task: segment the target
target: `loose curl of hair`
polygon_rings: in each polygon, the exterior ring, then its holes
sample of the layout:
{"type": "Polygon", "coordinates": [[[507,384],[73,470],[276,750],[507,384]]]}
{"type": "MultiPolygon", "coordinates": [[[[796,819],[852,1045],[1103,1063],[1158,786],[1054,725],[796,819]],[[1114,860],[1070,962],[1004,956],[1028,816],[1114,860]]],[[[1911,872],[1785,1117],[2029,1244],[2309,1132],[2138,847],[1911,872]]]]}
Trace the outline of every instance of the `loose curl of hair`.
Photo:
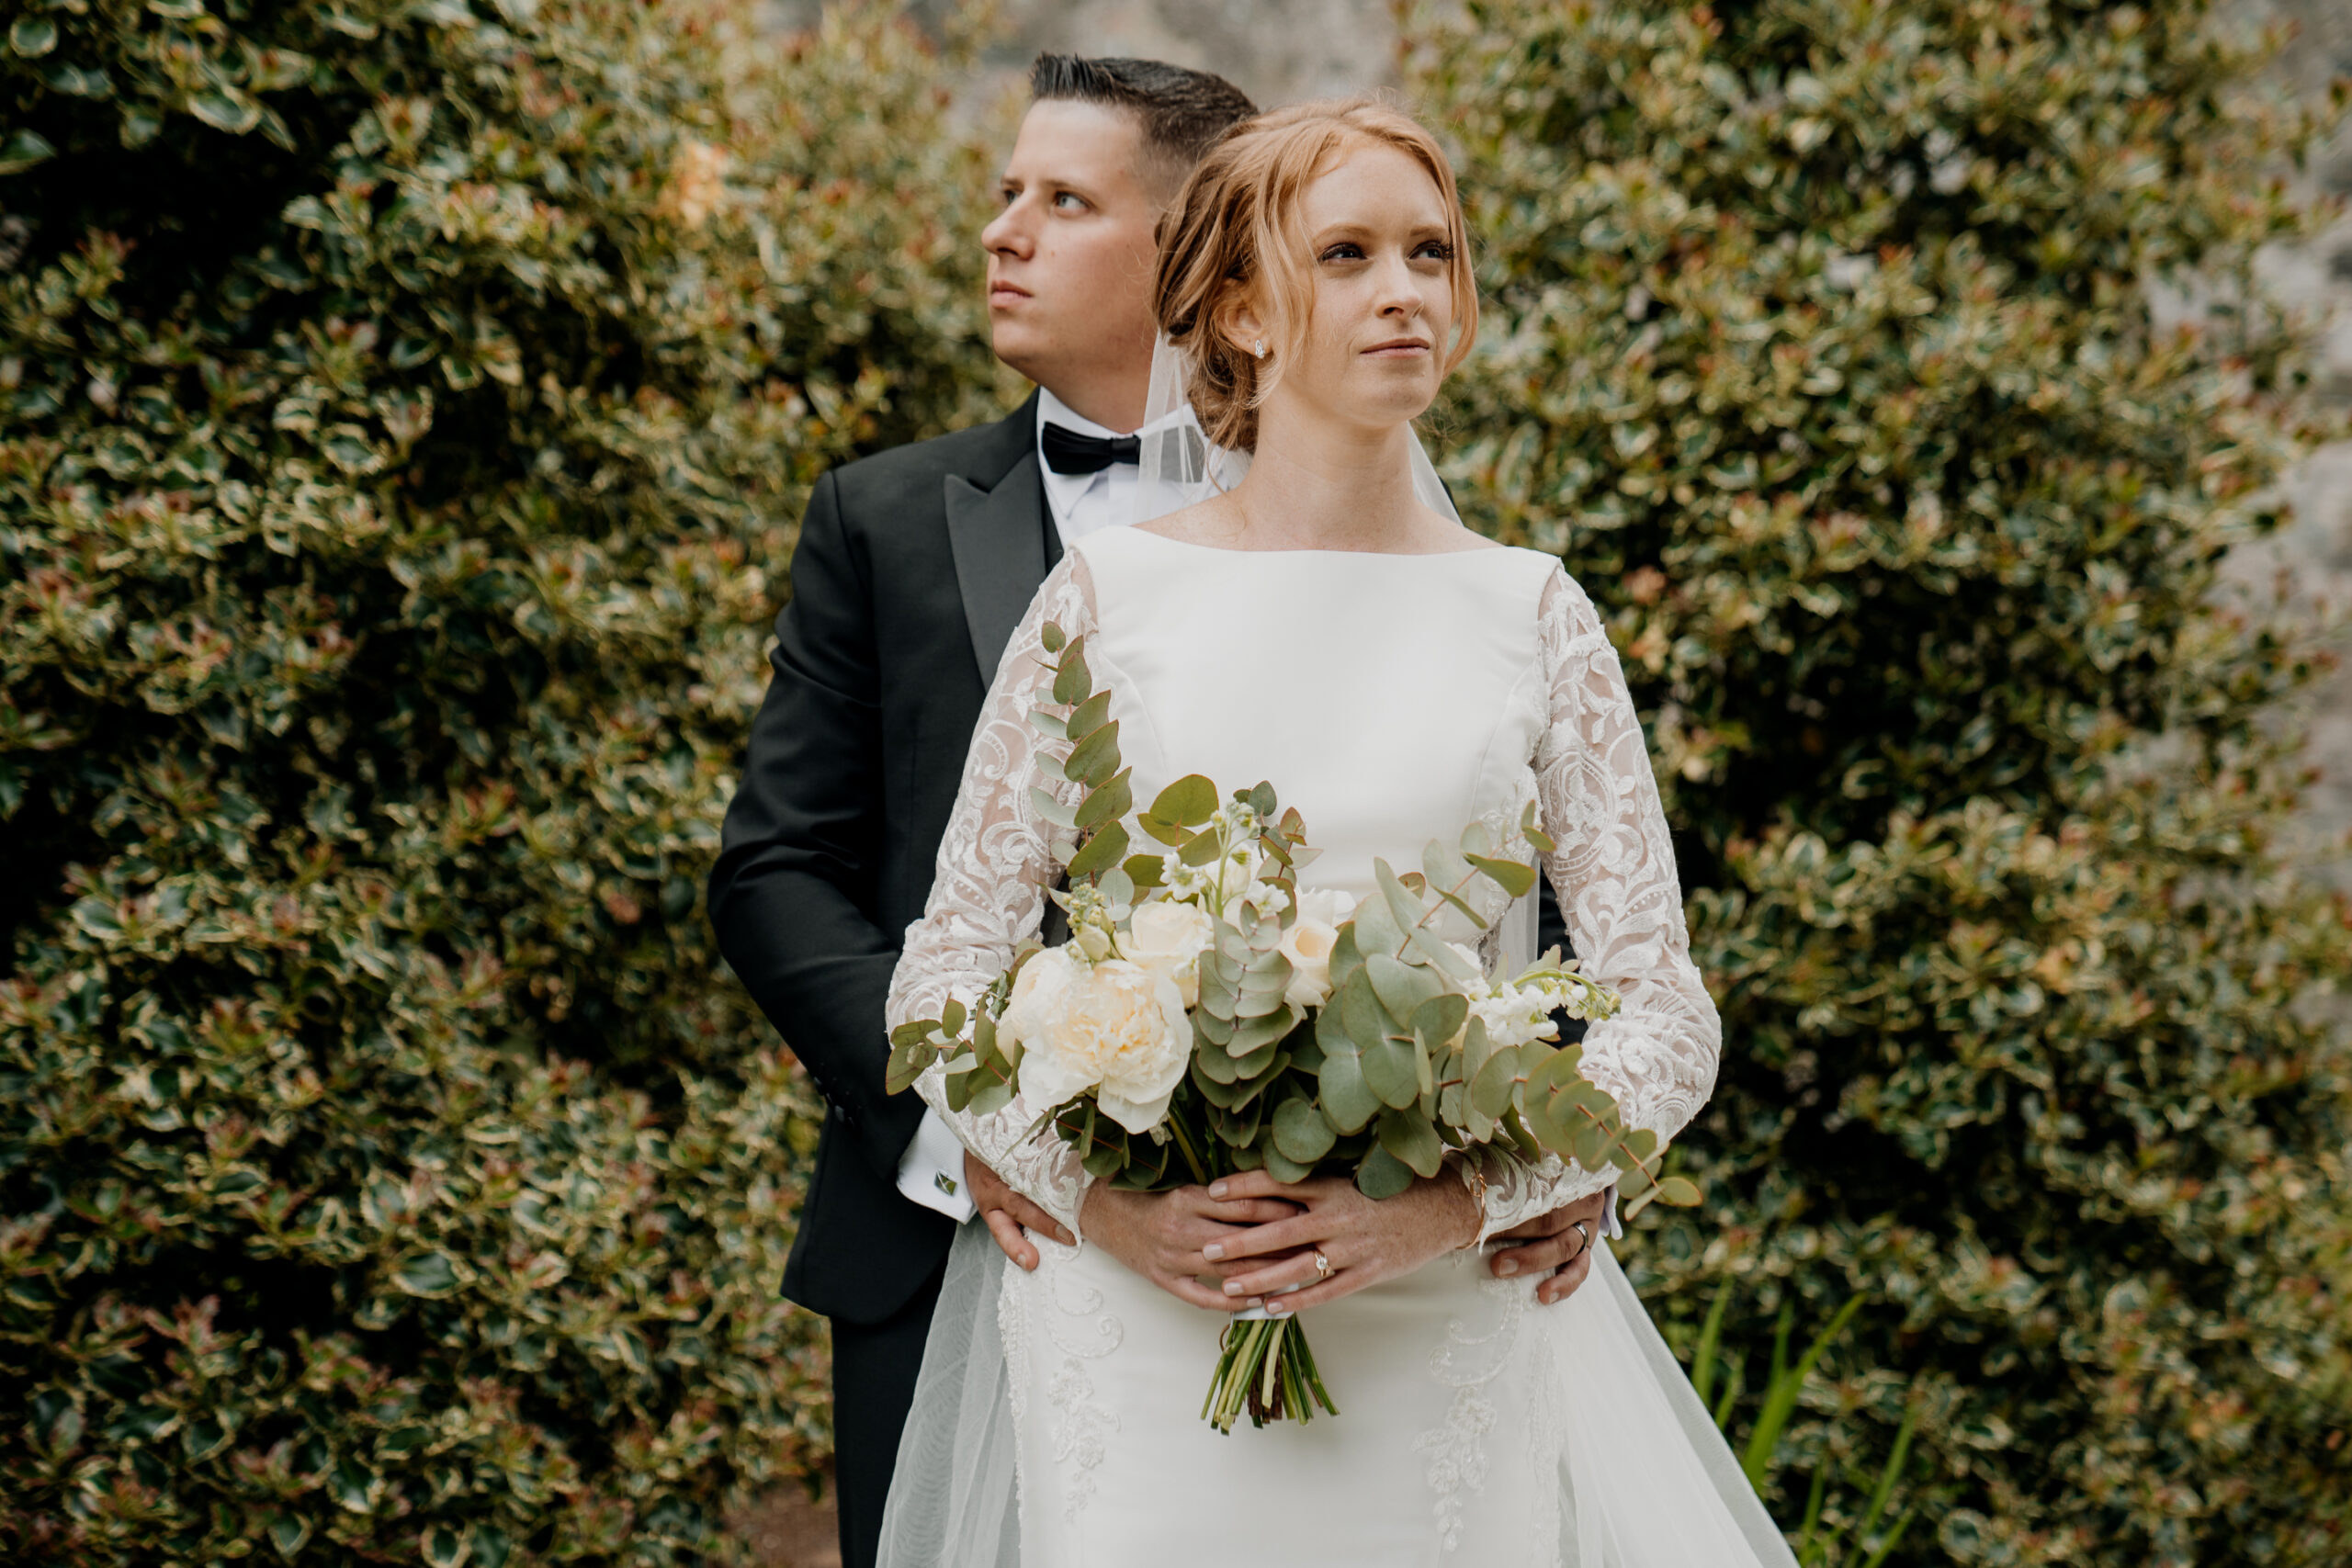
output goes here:
{"type": "Polygon", "coordinates": [[[1258,412],[1307,333],[1316,279],[1300,211],[1306,189],[1341,150],[1363,143],[1391,146],[1417,161],[1437,184],[1448,218],[1454,341],[1442,348],[1442,374],[1450,374],[1470,352],[1479,310],[1464,218],[1453,174],[1435,139],[1408,115],[1372,99],[1305,102],[1243,121],[1208,152],[1159,224],[1153,308],[1159,329],[1193,358],[1190,398],[1210,440],[1231,450],[1255,450],[1258,412]],[[1252,296],[1268,326],[1272,352],[1261,362],[1229,340],[1220,323],[1238,296],[1252,296]]]}

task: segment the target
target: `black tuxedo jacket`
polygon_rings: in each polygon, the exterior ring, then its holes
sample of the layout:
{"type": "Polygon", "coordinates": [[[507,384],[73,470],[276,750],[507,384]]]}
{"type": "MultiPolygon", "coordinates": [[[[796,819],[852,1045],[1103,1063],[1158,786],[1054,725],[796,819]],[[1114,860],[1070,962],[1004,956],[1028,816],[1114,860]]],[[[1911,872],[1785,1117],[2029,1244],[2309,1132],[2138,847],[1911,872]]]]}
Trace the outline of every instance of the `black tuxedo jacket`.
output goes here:
{"type": "Polygon", "coordinates": [[[771,685],[752,729],[741,782],[727,816],[708,898],[721,953],[818,1084],[829,1109],[783,1287],[788,1298],[825,1315],[877,1323],[905,1304],[945,1256],[954,1224],[896,1191],[896,1168],[922,1115],[918,1098],[885,1094],[885,998],[908,926],[921,916],[986,692],[1006,644],[1059,551],[1038,468],[1035,397],[1004,421],[886,452],[826,473],[813,490],[791,565],[792,598],[777,619],[771,685]]]}

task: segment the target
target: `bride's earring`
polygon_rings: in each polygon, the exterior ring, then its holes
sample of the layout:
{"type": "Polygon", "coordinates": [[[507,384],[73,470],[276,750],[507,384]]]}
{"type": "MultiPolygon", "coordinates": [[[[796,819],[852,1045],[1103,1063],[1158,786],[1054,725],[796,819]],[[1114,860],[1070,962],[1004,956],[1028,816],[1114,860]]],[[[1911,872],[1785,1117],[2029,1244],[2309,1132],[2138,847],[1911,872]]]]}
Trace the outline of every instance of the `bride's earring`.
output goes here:
{"type": "Polygon", "coordinates": [[[1265,358],[1267,352],[1265,342],[1261,339],[1253,340],[1252,348],[1253,356],[1257,359],[1261,360],[1265,358]]]}

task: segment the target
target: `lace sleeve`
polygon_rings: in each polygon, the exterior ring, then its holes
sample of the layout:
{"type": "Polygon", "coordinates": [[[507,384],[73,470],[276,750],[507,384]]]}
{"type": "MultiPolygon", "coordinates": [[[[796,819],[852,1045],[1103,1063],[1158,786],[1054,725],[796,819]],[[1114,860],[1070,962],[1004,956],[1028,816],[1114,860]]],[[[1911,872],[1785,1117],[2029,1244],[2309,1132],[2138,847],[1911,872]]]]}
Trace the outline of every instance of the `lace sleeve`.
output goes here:
{"type": "MultiPolygon", "coordinates": [[[[1558,846],[1544,863],[1585,974],[1616,989],[1623,1003],[1617,1016],[1589,1027],[1583,1061],[1585,1074],[1616,1099],[1627,1122],[1670,1138],[1690,1122],[1712,1091],[1721,1050],[1720,1019],[1691,957],[1673,852],[1644,736],[1615,651],[1583,591],[1562,570],[1546,586],[1540,611],[1539,645],[1548,687],[1548,716],[1534,761],[1541,820],[1558,846]]],[[[1611,1185],[1614,1171],[1588,1172],[1552,1156],[1536,1166],[1510,1158],[1487,1160],[1487,1219],[1480,1239],[1611,1185]]]]}
{"type": "MultiPolygon", "coordinates": [[[[934,881],[922,919],[910,927],[887,997],[886,1018],[891,1029],[914,1018],[936,1018],[951,997],[969,1006],[1010,964],[1017,945],[1041,930],[1047,889],[1058,875],[1045,829],[1028,792],[1040,784],[1067,795],[1074,786],[1041,777],[1035,765],[1042,747],[1068,744],[1046,740],[1027,721],[1029,710],[1049,700],[1052,674],[1040,638],[1049,620],[1074,638],[1094,628],[1091,585],[1080,557],[1072,551],[1050,572],[1008,645],[982,710],[937,861],[934,881]]],[[[1001,1111],[984,1117],[948,1110],[942,1066],[933,1065],[915,1089],[971,1152],[1011,1185],[1075,1232],[1087,1179],[1073,1151],[1047,1129],[1025,1137],[1043,1110],[1018,1096],[1001,1111]]]]}

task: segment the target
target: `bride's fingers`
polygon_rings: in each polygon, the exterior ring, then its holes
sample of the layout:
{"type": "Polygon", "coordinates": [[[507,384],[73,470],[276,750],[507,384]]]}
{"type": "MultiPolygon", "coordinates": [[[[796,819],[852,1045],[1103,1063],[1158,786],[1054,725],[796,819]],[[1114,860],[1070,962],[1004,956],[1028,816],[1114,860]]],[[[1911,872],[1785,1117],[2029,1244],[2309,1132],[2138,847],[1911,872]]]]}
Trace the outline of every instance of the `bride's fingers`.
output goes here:
{"type": "Polygon", "coordinates": [[[1297,1215],[1304,1211],[1298,1203],[1262,1198],[1219,1201],[1203,1196],[1197,1201],[1193,1212],[1203,1217],[1228,1225],[1247,1225],[1271,1223],[1297,1215]]]}
{"type": "Polygon", "coordinates": [[[1038,1266],[1039,1258],[1035,1249],[1027,1240],[1021,1226],[1007,1210],[994,1209],[985,1212],[985,1221],[992,1236],[1009,1259],[1025,1271],[1034,1271],[1038,1266]]]}
{"type": "Polygon", "coordinates": [[[1067,1228],[1030,1200],[1016,1193],[1011,1193],[1006,1196],[1003,1212],[1009,1213],[1019,1224],[1028,1230],[1042,1232],[1065,1246],[1074,1246],[1076,1238],[1067,1228]]]}
{"type": "Polygon", "coordinates": [[[1308,1207],[1330,1195],[1333,1189],[1352,1185],[1328,1179],[1311,1179],[1295,1183],[1283,1183],[1263,1170],[1240,1173],[1214,1181],[1206,1190],[1212,1200],[1227,1201],[1276,1199],[1296,1207],[1308,1207]]]}
{"type": "Polygon", "coordinates": [[[1188,1275],[1174,1272],[1157,1280],[1161,1287],[1186,1303],[1207,1311],[1229,1314],[1259,1303],[1256,1297],[1234,1298],[1210,1287],[1188,1275]]]}
{"type": "Polygon", "coordinates": [[[1329,1218],[1311,1211],[1282,1221],[1239,1228],[1204,1246],[1204,1256],[1211,1262],[1226,1259],[1263,1257],[1313,1247],[1329,1240],[1336,1232],[1329,1218]]]}
{"type": "Polygon", "coordinates": [[[1311,1250],[1295,1257],[1284,1258],[1256,1270],[1229,1277],[1224,1280],[1223,1290],[1229,1295],[1245,1296],[1268,1295],[1293,1288],[1312,1285],[1328,1277],[1328,1269],[1337,1265],[1317,1266],[1316,1253],[1311,1250]]]}

